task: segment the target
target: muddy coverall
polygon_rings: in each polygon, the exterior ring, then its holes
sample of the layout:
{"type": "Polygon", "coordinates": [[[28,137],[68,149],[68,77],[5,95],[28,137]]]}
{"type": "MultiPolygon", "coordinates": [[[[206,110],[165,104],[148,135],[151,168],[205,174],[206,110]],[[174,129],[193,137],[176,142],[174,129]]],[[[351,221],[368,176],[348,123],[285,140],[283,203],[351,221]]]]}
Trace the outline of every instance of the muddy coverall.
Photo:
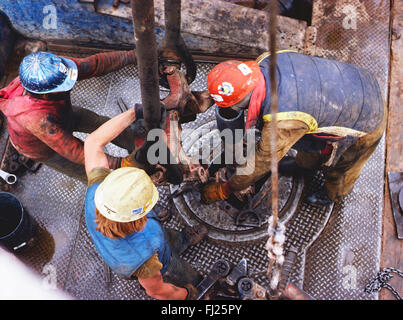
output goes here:
{"type": "MultiPolygon", "coordinates": [[[[323,165],[326,191],[331,200],[335,200],[349,193],[360,174],[364,165],[375,150],[384,132],[386,125],[386,110],[378,83],[371,73],[353,65],[290,52],[278,53],[277,71],[278,87],[278,136],[277,157],[279,161],[292,148],[298,151],[296,161],[299,166],[309,169],[316,169],[323,165]]],[[[271,163],[270,138],[270,86],[269,73],[270,57],[266,54],[257,59],[262,73],[258,86],[253,91],[248,110],[246,128],[256,125],[261,131],[261,139],[256,145],[255,154],[247,159],[245,166],[250,166],[252,173],[247,175],[232,175],[226,188],[222,188],[222,197],[228,196],[229,192],[242,190],[257,181],[270,171],[271,163]]]]}
{"type": "MultiPolygon", "coordinates": [[[[84,145],[81,140],[73,136],[73,131],[91,133],[110,118],[95,113],[89,110],[71,105],[70,92],[65,92],[46,95],[28,95],[17,76],[7,87],[0,90],[0,109],[7,118],[9,135],[11,142],[18,152],[31,159],[41,162],[50,167],[63,173],[87,183],[84,167],[84,145]]],[[[65,57],[75,62],[78,68],[78,81],[104,75],[117,70],[127,65],[136,63],[136,56],[135,51],[114,51],[116,52],[101,53],[82,59],[65,57]]],[[[129,128],[112,142],[130,152],[134,149],[133,135],[129,128]]],[[[111,168],[116,168],[120,166],[120,158],[107,155],[111,168]]]]}

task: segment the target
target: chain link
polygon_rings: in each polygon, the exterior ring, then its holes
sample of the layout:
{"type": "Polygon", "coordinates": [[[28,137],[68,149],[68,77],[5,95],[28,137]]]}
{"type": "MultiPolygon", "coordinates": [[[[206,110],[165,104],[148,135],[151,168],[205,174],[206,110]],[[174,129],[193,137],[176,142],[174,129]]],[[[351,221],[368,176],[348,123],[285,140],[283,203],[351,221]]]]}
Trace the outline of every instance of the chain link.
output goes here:
{"type": "Polygon", "coordinates": [[[393,274],[391,273],[395,273],[397,274],[401,277],[403,278],[403,272],[395,268],[385,268],[378,272],[378,273],[376,277],[366,286],[364,290],[366,293],[379,292],[382,288],[386,288],[391,291],[394,296],[399,300],[402,300],[402,298],[396,290],[390,285],[387,282],[393,278],[393,274]]]}

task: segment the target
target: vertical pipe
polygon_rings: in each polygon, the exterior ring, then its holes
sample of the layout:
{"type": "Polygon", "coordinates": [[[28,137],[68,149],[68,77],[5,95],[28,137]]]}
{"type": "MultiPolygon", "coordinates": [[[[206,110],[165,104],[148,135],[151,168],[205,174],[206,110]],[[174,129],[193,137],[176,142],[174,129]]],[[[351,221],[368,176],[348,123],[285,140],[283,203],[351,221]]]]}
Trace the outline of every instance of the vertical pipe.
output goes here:
{"type": "Polygon", "coordinates": [[[164,3],[165,30],[165,39],[166,43],[169,43],[173,45],[177,45],[179,43],[180,39],[181,14],[181,0],[165,0],[164,3]]]}
{"type": "MultiPolygon", "coordinates": [[[[270,54],[270,67],[269,71],[270,79],[271,100],[270,109],[272,119],[270,123],[271,167],[271,174],[272,190],[271,203],[272,209],[273,225],[269,224],[269,228],[277,229],[278,223],[278,181],[277,146],[277,123],[278,101],[278,97],[276,75],[277,58],[276,53],[276,37],[277,23],[278,5],[277,0],[270,0],[270,33],[269,37],[270,43],[269,42],[270,54]]],[[[267,274],[270,278],[274,266],[276,262],[275,259],[270,259],[267,274]]]]}
{"type": "Polygon", "coordinates": [[[270,13],[270,42],[269,46],[270,50],[270,86],[271,98],[270,111],[272,116],[271,127],[271,166],[272,188],[272,210],[274,223],[274,227],[277,227],[278,221],[278,186],[277,141],[277,124],[278,102],[277,82],[276,75],[277,58],[276,51],[276,36],[277,22],[278,6],[277,1],[271,0],[270,13]]]}
{"type": "Polygon", "coordinates": [[[155,33],[154,8],[154,0],[132,0],[132,13],[136,46],[136,51],[140,82],[144,118],[146,131],[156,128],[160,128],[161,118],[161,110],[159,84],[158,61],[157,45],[155,33]]]}
{"type": "Polygon", "coordinates": [[[185,43],[180,33],[181,27],[181,0],[164,0],[165,33],[164,40],[164,48],[167,49],[162,52],[164,57],[169,59],[176,60],[176,59],[180,60],[185,64],[186,68],[186,78],[189,83],[193,82],[196,76],[197,68],[192,56],[187,48],[185,43]]]}

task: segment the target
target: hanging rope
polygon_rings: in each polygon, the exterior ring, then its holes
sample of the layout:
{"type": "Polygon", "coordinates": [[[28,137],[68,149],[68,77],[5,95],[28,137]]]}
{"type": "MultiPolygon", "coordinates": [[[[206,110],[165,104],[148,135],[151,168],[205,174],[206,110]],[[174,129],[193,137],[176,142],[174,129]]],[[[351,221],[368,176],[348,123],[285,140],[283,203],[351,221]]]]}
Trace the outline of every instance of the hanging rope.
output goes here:
{"type": "Polygon", "coordinates": [[[271,101],[270,107],[272,120],[270,123],[271,142],[271,171],[272,193],[271,199],[272,215],[269,220],[268,225],[268,233],[269,237],[266,246],[268,252],[269,264],[267,272],[267,276],[271,279],[270,286],[272,292],[277,292],[280,280],[281,268],[284,261],[283,246],[285,239],[285,225],[280,222],[278,216],[278,182],[277,149],[277,123],[278,101],[278,97],[276,75],[277,58],[276,49],[276,38],[278,7],[277,0],[272,0],[270,4],[270,41],[269,45],[270,51],[270,79],[271,101]]]}
{"type": "Polygon", "coordinates": [[[393,274],[391,273],[394,273],[403,278],[403,272],[395,268],[385,268],[378,272],[378,273],[374,279],[365,287],[364,291],[367,293],[379,292],[382,288],[386,288],[391,291],[394,296],[399,300],[403,299],[400,295],[389,283],[387,282],[393,278],[393,274]]]}

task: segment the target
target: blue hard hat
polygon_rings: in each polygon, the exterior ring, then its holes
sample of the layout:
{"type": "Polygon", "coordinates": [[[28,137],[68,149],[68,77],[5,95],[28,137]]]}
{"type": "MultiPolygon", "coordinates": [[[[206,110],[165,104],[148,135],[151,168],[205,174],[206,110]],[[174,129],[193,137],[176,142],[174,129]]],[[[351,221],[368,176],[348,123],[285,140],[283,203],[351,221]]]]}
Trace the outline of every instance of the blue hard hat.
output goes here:
{"type": "Polygon", "coordinates": [[[58,92],[63,92],[71,90],[78,78],[78,72],[76,64],[72,60],[64,58],[48,52],[35,52],[25,57],[20,65],[19,70],[20,80],[22,85],[27,91],[38,94],[44,94],[58,92]]]}

